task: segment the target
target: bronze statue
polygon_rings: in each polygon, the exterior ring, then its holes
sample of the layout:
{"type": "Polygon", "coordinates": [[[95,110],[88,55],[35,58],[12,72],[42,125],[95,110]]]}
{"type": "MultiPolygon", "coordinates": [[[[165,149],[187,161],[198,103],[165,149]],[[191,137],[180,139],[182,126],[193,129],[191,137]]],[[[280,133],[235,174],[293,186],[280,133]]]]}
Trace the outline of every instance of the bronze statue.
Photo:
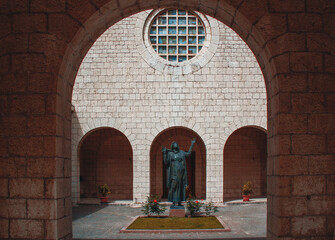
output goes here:
{"type": "Polygon", "coordinates": [[[163,146],[163,159],[164,163],[167,167],[167,187],[169,188],[168,197],[168,201],[173,203],[175,206],[177,202],[180,207],[182,201],[186,201],[186,188],[188,184],[187,175],[186,157],[190,156],[195,143],[196,139],[193,139],[190,148],[188,152],[183,152],[185,151],[180,150],[178,145],[176,142],[172,142],[171,149],[167,149],[163,146]]]}

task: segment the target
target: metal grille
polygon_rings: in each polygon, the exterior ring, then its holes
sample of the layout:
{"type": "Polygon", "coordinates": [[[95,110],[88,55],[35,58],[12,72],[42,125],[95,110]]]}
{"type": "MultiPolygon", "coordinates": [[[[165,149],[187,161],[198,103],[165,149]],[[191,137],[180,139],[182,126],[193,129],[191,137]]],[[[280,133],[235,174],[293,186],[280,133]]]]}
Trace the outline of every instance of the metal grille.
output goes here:
{"type": "Polygon", "coordinates": [[[171,62],[183,62],[191,59],[202,49],[205,38],[205,29],[204,25],[198,16],[194,13],[186,10],[174,9],[170,10],[165,10],[159,13],[154,19],[151,24],[149,32],[150,43],[159,56],[171,62]]]}

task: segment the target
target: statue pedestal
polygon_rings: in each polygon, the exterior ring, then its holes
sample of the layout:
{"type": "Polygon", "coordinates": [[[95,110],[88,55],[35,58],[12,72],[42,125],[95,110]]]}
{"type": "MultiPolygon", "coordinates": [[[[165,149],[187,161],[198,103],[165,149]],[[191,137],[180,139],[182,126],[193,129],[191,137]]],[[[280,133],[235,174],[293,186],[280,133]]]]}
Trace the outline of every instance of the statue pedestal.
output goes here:
{"type": "Polygon", "coordinates": [[[185,210],[184,206],[173,206],[173,204],[170,208],[169,215],[169,217],[185,217],[185,210]]]}

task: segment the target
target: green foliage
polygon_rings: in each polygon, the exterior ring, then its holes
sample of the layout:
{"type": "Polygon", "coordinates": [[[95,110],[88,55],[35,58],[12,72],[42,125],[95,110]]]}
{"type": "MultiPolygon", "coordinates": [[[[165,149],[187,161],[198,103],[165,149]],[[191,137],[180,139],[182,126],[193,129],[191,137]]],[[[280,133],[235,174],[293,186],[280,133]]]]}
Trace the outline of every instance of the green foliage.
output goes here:
{"type": "Polygon", "coordinates": [[[206,215],[208,216],[213,214],[217,212],[218,212],[218,207],[213,205],[215,204],[211,201],[209,203],[205,204],[205,207],[204,207],[206,215]]]}
{"type": "Polygon", "coordinates": [[[186,205],[187,209],[189,212],[191,216],[195,216],[196,214],[200,212],[201,208],[204,204],[205,203],[200,202],[196,200],[196,201],[192,199],[188,199],[186,202],[186,205]]]}
{"type": "Polygon", "coordinates": [[[248,195],[252,193],[253,192],[252,188],[252,184],[249,180],[247,183],[243,185],[242,192],[243,195],[248,195]]]}
{"type": "Polygon", "coordinates": [[[198,213],[201,213],[201,208],[203,208],[206,215],[209,216],[217,212],[218,212],[218,207],[214,206],[214,203],[211,201],[207,203],[200,202],[204,200],[199,201],[191,199],[188,199],[186,203],[186,205],[187,209],[192,217],[193,217],[200,214],[198,213]]]}
{"type": "Polygon", "coordinates": [[[159,204],[159,202],[160,200],[158,195],[151,195],[147,197],[147,202],[142,206],[143,208],[142,212],[147,215],[156,214],[159,216],[161,214],[165,212],[166,209],[167,208],[159,204]]]}
{"type": "Polygon", "coordinates": [[[99,194],[100,194],[104,197],[105,197],[109,194],[111,194],[111,190],[109,186],[106,184],[102,185],[100,185],[98,186],[98,190],[99,194]]]}

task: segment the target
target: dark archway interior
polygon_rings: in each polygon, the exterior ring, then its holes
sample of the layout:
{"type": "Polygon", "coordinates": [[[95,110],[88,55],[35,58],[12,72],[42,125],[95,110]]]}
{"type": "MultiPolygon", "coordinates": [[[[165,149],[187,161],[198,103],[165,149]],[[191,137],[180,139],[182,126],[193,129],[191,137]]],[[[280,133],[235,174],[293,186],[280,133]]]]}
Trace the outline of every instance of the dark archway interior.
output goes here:
{"type": "Polygon", "coordinates": [[[192,196],[199,198],[206,198],[206,149],[204,144],[200,137],[194,131],[181,127],[174,127],[166,130],[159,134],[152,143],[150,154],[150,194],[157,194],[163,198],[167,198],[166,179],[166,174],[164,174],[164,169],[162,155],[162,147],[170,148],[173,141],[177,142],[181,150],[188,151],[191,144],[191,139],[196,138],[196,144],[194,145],[193,152],[190,158],[187,159],[187,165],[189,186],[192,196]]]}
{"type": "Polygon", "coordinates": [[[264,131],[254,127],[243,127],[232,133],[225,144],[224,153],[224,200],[241,199],[241,189],[246,182],[248,181],[252,182],[253,192],[252,197],[266,197],[266,175],[267,167],[266,169],[267,153],[267,135],[264,131]]]}
{"type": "Polygon", "coordinates": [[[102,128],[89,133],[88,134],[81,143],[79,151],[80,165],[80,192],[81,198],[87,198],[98,197],[97,186],[107,183],[111,189],[110,199],[115,200],[124,200],[133,198],[133,155],[131,146],[126,136],[117,130],[109,128],[102,128]]]}

